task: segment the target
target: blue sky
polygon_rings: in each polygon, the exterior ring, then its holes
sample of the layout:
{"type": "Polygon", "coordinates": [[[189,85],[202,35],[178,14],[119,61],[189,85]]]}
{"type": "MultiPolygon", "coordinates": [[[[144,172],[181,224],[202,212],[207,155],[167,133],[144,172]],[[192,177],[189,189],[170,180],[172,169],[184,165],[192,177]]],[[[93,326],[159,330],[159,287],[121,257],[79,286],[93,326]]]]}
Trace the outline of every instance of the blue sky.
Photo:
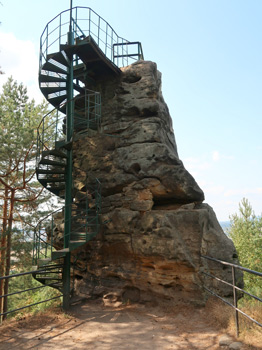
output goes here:
{"type": "MultiPolygon", "coordinates": [[[[112,25],[117,33],[128,40],[142,42],[145,59],[156,62],[162,74],[162,89],[172,117],[179,155],[185,166],[194,177],[205,193],[206,202],[213,207],[220,221],[228,220],[229,215],[237,212],[239,203],[243,197],[248,198],[258,216],[262,211],[262,143],[261,139],[262,121],[262,0],[164,0],[160,2],[155,0],[73,0],[73,6],[89,6],[112,25]]],[[[0,11],[0,65],[6,74],[0,78],[0,86],[10,74],[28,87],[29,94],[38,101],[42,99],[37,83],[39,38],[47,22],[71,5],[69,0],[1,0],[0,11]]]]}

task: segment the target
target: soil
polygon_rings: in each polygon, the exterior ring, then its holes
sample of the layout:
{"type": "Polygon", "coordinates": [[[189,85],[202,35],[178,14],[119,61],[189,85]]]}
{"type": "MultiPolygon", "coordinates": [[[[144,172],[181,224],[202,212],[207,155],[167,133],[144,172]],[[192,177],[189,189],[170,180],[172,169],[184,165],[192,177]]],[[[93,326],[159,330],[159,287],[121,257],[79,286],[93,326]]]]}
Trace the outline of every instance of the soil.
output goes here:
{"type": "MultiPolygon", "coordinates": [[[[165,306],[123,305],[117,307],[109,306],[104,306],[102,301],[91,301],[79,302],[72,306],[68,314],[59,311],[47,312],[43,314],[30,317],[17,321],[9,321],[0,326],[0,350],[17,349],[29,349],[40,350],[45,349],[60,350],[91,350],[95,349],[104,350],[116,349],[121,350],[186,350],[205,349],[213,350],[220,349],[218,344],[220,336],[225,333],[214,324],[207,308],[196,308],[186,305],[180,305],[176,307],[165,306]]],[[[248,349],[257,349],[244,346],[241,350],[248,349]]]]}

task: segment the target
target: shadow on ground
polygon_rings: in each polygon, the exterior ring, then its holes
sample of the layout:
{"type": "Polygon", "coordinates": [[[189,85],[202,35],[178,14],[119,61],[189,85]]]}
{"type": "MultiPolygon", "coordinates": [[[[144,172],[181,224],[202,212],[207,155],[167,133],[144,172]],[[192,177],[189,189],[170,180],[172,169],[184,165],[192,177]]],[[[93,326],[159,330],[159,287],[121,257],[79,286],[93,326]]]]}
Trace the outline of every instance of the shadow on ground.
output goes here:
{"type": "Polygon", "coordinates": [[[146,350],[182,350],[207,349],[211,350],[219,349],[218,345],[219,331],[209,325],[203,309],[194,309],[190,307],[181,307],[170,310],[135,305],[131,306],[124,306],[116,309],[106,308],[97,302],[91,301],[74,305],[68,315],[33,317],[9,326],[0,327],[0,350],[35,349],[39,350],[46,349],[56,350],[60,349],[67,350],[91,350],[95,349],[104,350],[114,349],[121,350],[135,350],[139,349],[146,350]]]}

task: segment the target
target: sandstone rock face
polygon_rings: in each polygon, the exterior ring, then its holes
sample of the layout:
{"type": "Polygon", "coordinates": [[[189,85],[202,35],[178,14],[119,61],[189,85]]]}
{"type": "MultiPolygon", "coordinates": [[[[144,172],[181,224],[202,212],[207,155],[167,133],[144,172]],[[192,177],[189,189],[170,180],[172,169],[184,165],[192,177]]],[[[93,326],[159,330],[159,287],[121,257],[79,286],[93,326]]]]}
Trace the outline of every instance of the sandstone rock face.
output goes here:
{"type": "Polygon", "coordinates": [[[75,283],[76,293],[83,296],[99,295],[108,298],[112,295],[122,300],[139,301],[147,301],[159,298],[171,300],[175,302],[186,301],[201,303],[206,299],[202,283],[225,295],[231,295],[231,289],[204,277],[200,272],[204,269],[231,282],[231,270],[202,259],[201,254],[232,262],[237,257],[232,241],[228,239],[222,230],[211,207],[203,203],[204,195],[195,180],[184,167],[178,156],[170,115],[161,93],[161,75],[157,70],[156,64],[148,61],[141,61],[122,69],[121,77],[107,80],[99,83],[92,88],[102,93],[102,124],[100,132],[90,131],[74,141],[74,190],[76,201],[81,197],[94,177],[100,180],[102,187],[102,201],[101,230],[97,237],[73,253],[76,262],[75,269],[76,279],[75,283]]]}

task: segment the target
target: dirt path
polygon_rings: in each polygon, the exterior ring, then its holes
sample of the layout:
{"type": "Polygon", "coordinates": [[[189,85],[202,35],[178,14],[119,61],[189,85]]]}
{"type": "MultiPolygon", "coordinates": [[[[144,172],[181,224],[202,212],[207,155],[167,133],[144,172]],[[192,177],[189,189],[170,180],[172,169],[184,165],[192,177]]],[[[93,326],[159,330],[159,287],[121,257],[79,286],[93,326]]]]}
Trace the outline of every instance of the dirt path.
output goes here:
{"type": "Polygon", "coordinates": [[[0,327],[0,350],[17,349],[29,349],[40,350],[45,349],[62,350],[91,350],[95,349],[104,350],[114,349],[119,350],[172,350],[219,349],[218,338],[222,335],[214,326],[210,326],[204,309],[194,309],[190,307],[180,307],[173,310],[169,309],[140,306],[127,306],[116,308],[105,307],[99,302],[89,301],[75,306],[71,310],[69,316],[60,313],[56,314],[47,314],[41,317],[36,316],[0,327]]]}

